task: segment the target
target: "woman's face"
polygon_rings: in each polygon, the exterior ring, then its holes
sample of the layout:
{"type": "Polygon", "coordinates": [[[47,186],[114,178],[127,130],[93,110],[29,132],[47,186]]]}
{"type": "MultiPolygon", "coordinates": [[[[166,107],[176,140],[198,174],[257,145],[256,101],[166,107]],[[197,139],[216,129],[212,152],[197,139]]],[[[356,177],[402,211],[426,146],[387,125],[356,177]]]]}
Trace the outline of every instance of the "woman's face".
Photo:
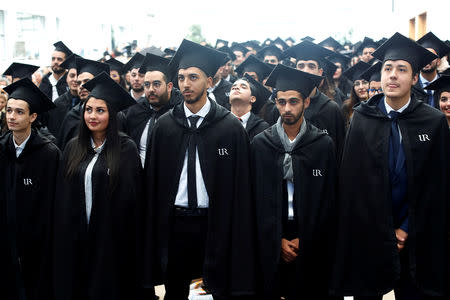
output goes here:
{"type": "Polygon", "coordinates": [[[0,97],[0,111],[3,110],[3,109],[6,105],[6,99],[2,94],[0,97]]]}
{"type": "Polygon", "coordinates": [[[439,105],[440,109],[445,115],[447,119],[450,119],[450,92],[446,91],[442,92],[439,98],[439,105]]]}
{"type": "Polygon", "coordinates": [[[97,98],[91,97],[87,102],[85,107],[84,114],[84,120],[87,126],[91,132],[100,133],[105,133],[108,126],[109,120],[109,114],[107,106],[105,101],[97,98]]]}
{"type": "Polygon", "coordinates": [[[110,75],[111,79],[113,79],[116,83],[120,84],[120,76],[117,70],[110,70],[110,75]]]}
{"type": "Polygon", "coordinates": [[[354,89],[356,94],[360,100],[364,100],[368,99],[368,94],[369,82],[363,79],[359,80],[355,80],[353,86],[354,89]]]}

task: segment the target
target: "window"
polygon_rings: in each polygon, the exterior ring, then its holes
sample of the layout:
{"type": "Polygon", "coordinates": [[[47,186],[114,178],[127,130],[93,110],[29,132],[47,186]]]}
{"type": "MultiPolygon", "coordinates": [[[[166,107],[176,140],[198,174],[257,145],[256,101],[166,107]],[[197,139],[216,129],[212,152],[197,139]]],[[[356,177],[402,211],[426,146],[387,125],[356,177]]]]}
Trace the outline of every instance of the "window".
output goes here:
{"type": "Polygon", "coordinates": [[[19,12],[17,14],[16,37],[16,41],[14,49],[14,57],[18,58],[31,59],[39,59],[40,35],[44,32],[45,26],[45,17],[28,14],[19,12]]]}

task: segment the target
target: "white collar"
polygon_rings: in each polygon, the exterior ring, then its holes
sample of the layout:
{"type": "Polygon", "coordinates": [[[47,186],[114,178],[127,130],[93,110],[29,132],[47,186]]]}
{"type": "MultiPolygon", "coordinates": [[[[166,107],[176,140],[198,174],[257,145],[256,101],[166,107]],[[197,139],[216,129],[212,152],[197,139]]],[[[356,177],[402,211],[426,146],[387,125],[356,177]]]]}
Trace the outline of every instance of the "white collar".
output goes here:
{"type": "Polygon", "coordinates": [[[218,86],[221,82],[222,80],[223,79],[219,79],[219,81],[212,87],[208,88],[208,90],[209,92],[213,92],[218,86]]]}
{"type": "Polygon", "coordinates": [[[186,105],[185,101],[183,105],[184,106],[184,110],[186,117],[187,118],[188,118],[193,115],[199,116],[199,117],[203,118],[207,115],[210,110],[211,106],[209,99],[208,98],[206,102],[204,105],[196,114],[192,113],[186,105]]]}
{"type": "Polygon", "coordinates": [[[100,146],[96,148],[95,145],[94,141],[91,136],[90,141],[91,139],[91,145],[93,149],[96,153],[100,153],[103,149],[106,141],[106,138],[100,146]]]}
{"type": "Polygon", "coordinates": [[[240,117],[239,117],[235,115],[236,117],[241,119],[243,123],[247,123],[249,118],[250,118],[251,112],[250,110],[249,112],[248,112],[240,117]]]}
{"type": "Polygon", "coordinates": [[[437,79],[439,78],[439,76],[437,72],[436,75],[431,81],[426,80],[422,75],[420,72],[419,76],[421,81],[423,85],[427,85],[433,82],[437,79]]]}
{"type": "Polygon", "coordinates": [[[53,73],[49,76],[49,80],[52,86],[55,86],[58,82],[59,81],[55,78],[53,73]]]}
{"type": "Polygon", "coordinates": [[[386,101],[386,99],[384,96],[384,102],[387,113],[388,114],[392,111],[397,111],[395,112],[401,113],[407,108],[411,101],[411,98],[409,98],[408,102],[403,106],[399,109],[397,110],[395,110],[391,107],[390,107],[386,101]]]}
{"type": "Polygon", "coordinates": [[[28,137],[19,145],[17,145],[16,141],[15,143],[14,135],[13,138],[13,142],[16,149],[19,148],[24,149],[25,146],[31,135],[31,131],[29,136],[28,134],[28,137]]]}

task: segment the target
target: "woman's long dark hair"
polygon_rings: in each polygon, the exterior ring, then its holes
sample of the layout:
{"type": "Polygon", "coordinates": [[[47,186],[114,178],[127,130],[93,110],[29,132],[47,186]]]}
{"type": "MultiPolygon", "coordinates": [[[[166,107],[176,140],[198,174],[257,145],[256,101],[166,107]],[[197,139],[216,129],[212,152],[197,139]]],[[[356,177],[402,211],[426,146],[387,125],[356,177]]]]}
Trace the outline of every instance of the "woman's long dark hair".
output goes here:
{"type": "MultiPolygon", "coordinates": [[[[118,178],[120,158],[121,146],[120,138],[117,123],[117,114],[105,100],[109,114],[108,125],[106,131],[106,142],[104,148],[107,165],[109,169],[109,194],[112,194],[117,184],[118,178]]],[[[86,104],[90,98],[89,96],[84,105],[83,114],[80,121],[78,132],[77,141],[71,149],[69,154],[66,171],[66,177],[70,179],[78,173],[81,162],[82,162],[86,159],[88,151],[91,147],[91,132],[87,126],[84,117],[84,112],[86,108],[86,104]]]]}

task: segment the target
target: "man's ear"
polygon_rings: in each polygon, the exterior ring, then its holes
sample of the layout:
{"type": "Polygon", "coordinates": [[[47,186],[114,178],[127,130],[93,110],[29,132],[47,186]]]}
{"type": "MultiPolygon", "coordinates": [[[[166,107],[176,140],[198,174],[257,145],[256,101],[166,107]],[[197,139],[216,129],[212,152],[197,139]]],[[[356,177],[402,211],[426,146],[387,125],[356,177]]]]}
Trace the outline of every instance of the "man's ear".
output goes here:
{"type": "Polygon", "coordinates": [[[310,104],[310,97],[309,97],[305,99],[304,100],[304,109],[308,108],[310,104]]]}
{"type": "Polygon", "coordinates": [[[255,96],[251,96],[250,99],[250,103],[252,103],[252,104],[256,102],[256,97],[255,96]]]}
{"type": "Polygon", "coordinates": [[[415,75],[414,73],[413,80],[413,84],[412,82],[413,87],[418,81],[419,77],[419,73],[418,71],[415,75]]]}
{"type": "Polygon", "coordinates": [[[30,123],[33,123],[35,121],[37,117],[37,113],[32,113],[30,116],[30,123]]]}

